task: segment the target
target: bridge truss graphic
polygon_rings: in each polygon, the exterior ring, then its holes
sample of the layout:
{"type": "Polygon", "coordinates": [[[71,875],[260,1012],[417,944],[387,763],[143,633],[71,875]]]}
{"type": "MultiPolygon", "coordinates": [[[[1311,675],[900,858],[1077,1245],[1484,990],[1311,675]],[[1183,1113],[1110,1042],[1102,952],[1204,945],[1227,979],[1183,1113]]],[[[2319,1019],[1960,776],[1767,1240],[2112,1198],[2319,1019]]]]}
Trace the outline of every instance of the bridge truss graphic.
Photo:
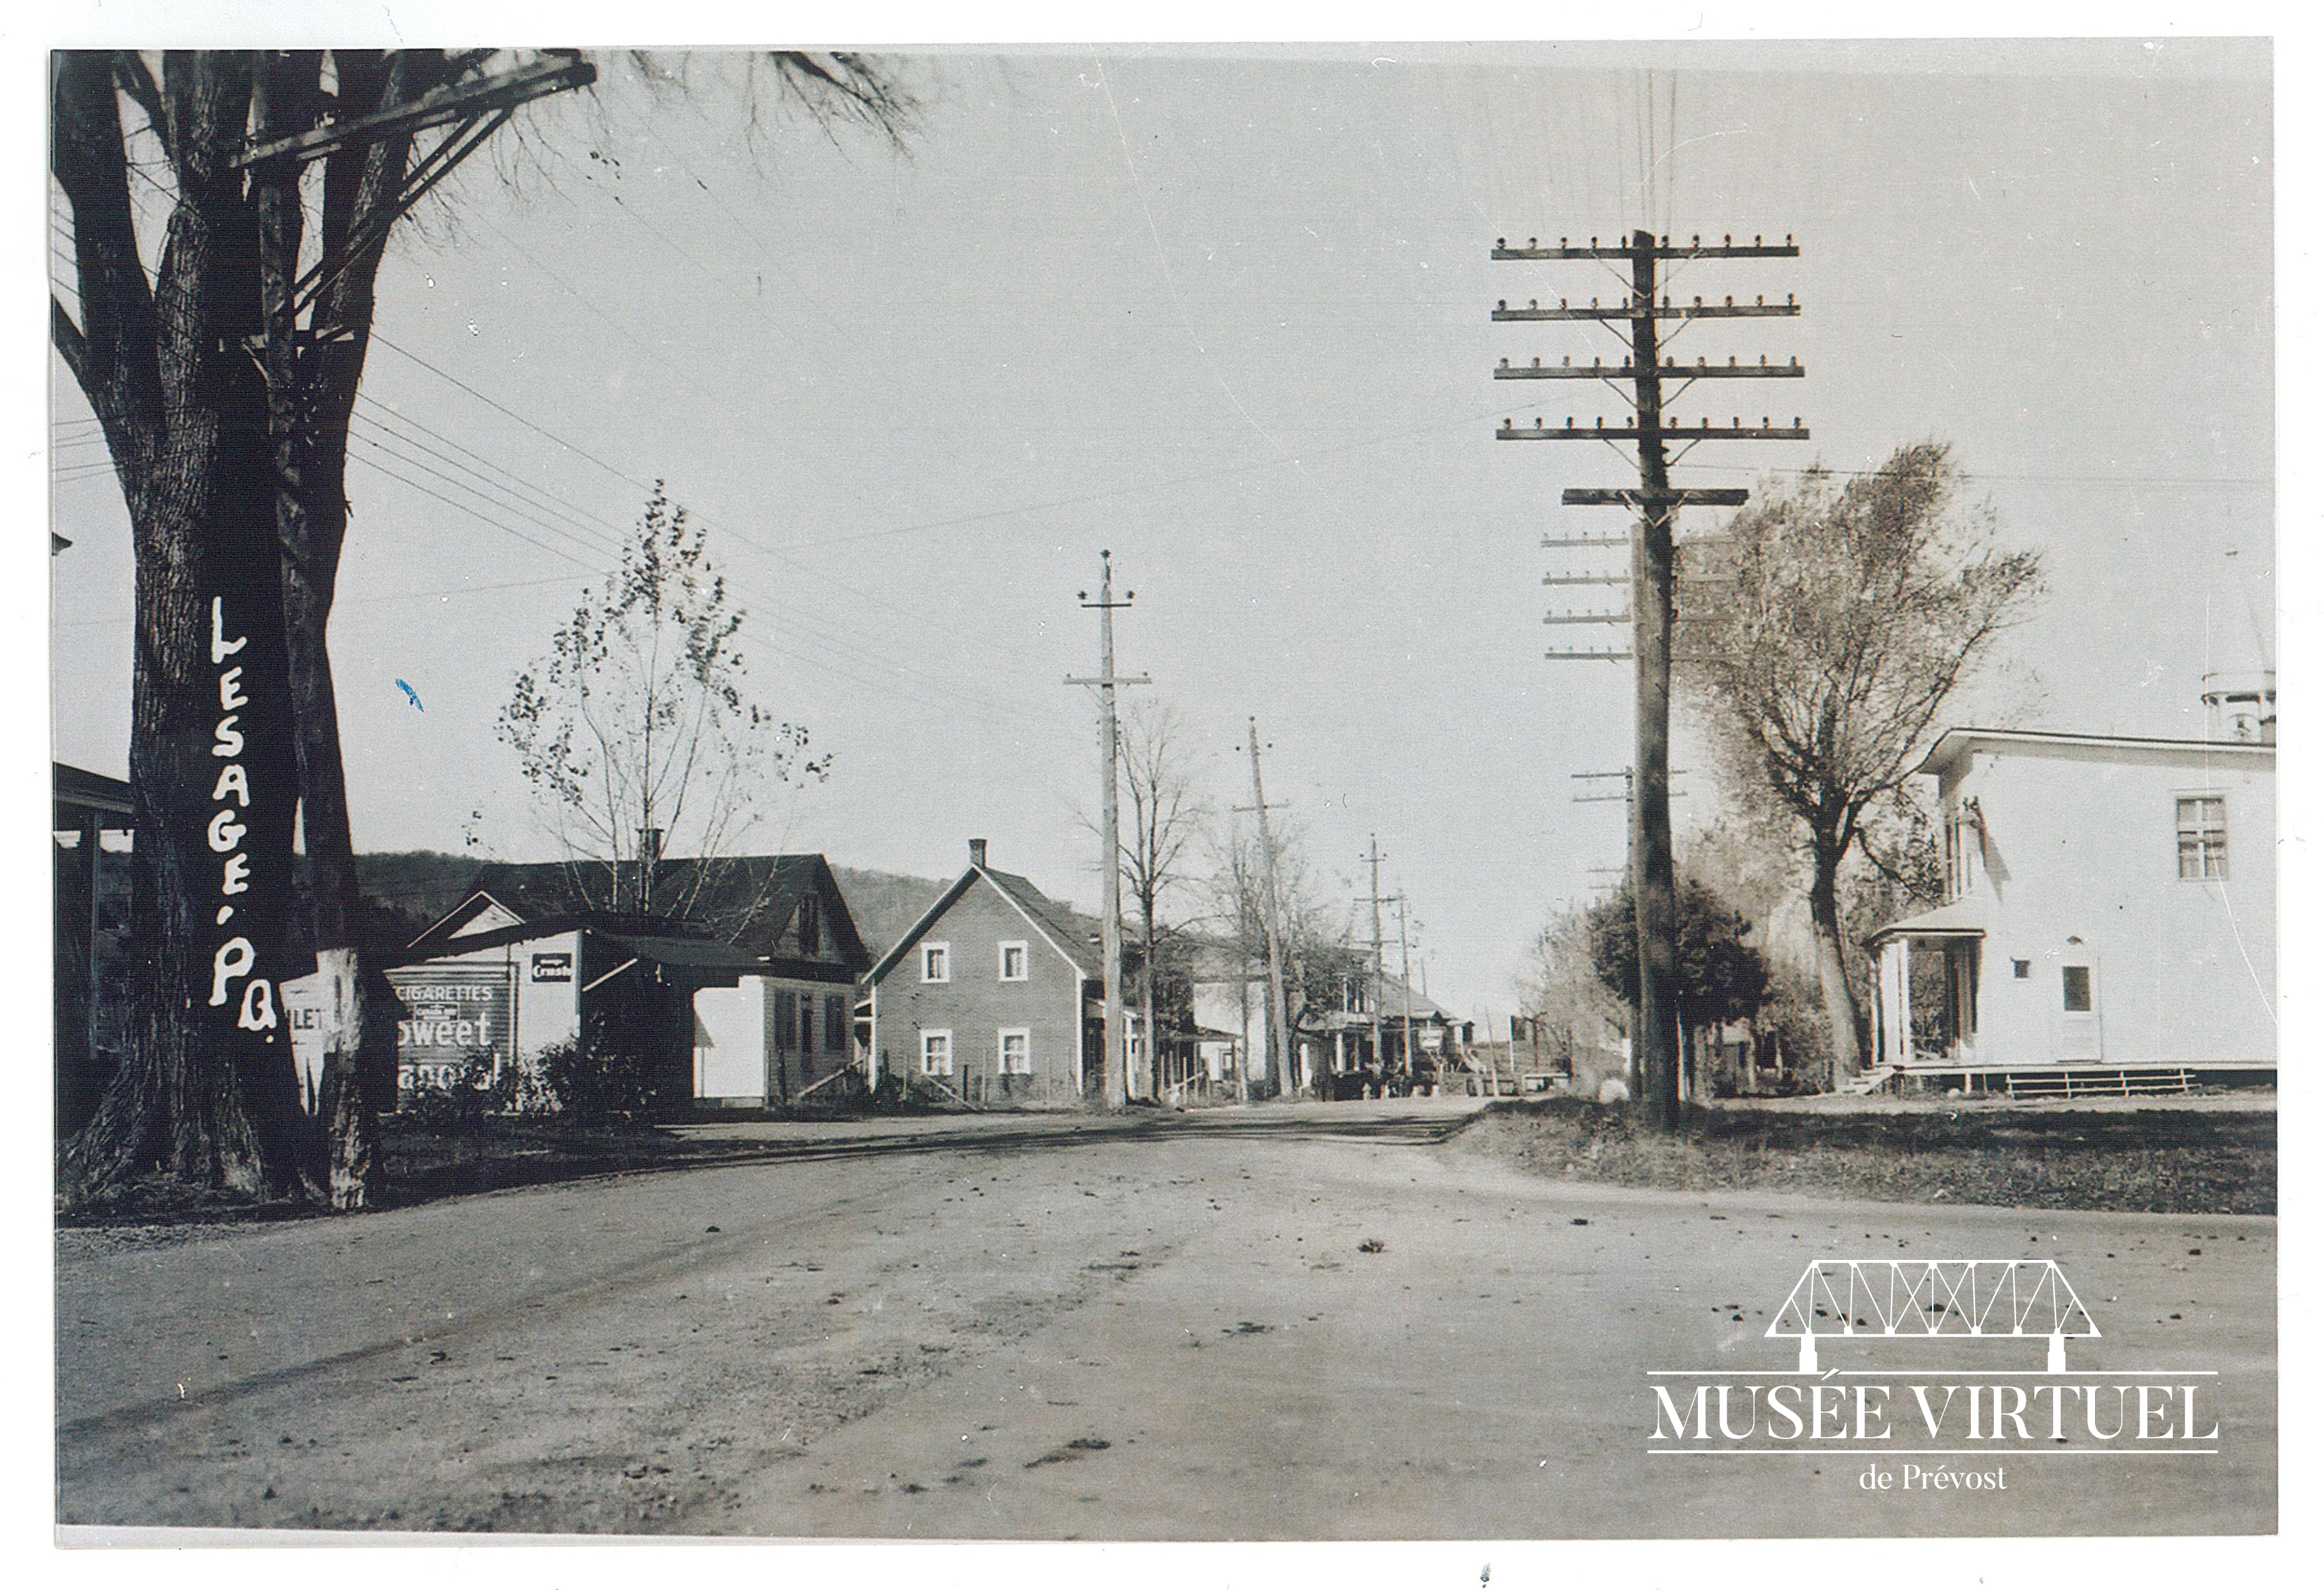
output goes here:
{"type": "Polygon", "coordinates": [[[1816,1373],[1818,1337],[2047,1337],[2049,1373],[2065,1372],[2065,1341],[2068,1337],[2096,1337],[2101,1334],[2053,1260],[1844,1260],[1811,1261],[1765,1333],[1767,1337],[1797,1337],[1801,1373],[1816,1373]]]}

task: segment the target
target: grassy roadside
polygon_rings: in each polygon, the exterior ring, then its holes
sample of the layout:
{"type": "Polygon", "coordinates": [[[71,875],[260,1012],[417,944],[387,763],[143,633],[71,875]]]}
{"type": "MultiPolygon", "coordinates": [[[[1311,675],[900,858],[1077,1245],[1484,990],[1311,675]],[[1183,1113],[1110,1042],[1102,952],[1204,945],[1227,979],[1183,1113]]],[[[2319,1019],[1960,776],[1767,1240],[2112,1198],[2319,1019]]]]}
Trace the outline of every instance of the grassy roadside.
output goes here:
{"type": "Polygon", "coordinates": [[[1674,1190],[1755,1190],[1894,1201],[2182,1213],[2274,1214],[2277,1180],[2276,1117],[2273,1109],[2230,1113],[2166,1106],[2113,1112],[2043,1106],[1874,1112],[1802,1111],[1727,1105],[1692,1111],[1682,1133],[1666,1138],[1640,1130],[1628,1109],[1570,1098],[1499,1103],[1481,1113],[1453,1140],[1454,1145],[1546,1176],[1674,1190]]]}
{"type": "MultiPolygon", "coordinates": [[[[454,1128],[424,1127],[401,1117],[382,1119],[377,1151],[382,1174],[377,1209],[391,1209],[494,1190],[628,1172],[676,1168],[766,1157],[761,1146],[697,1141],[645,1126],[585,1130],[546,1121],[490,1119],[454,1128]]],[[[312,1204],[258,1200],[226,1190],[191,1190],[166,1179],[154,1178],[124,1186],[94,1205],[59,1214],[58,1227],[188,1226],[301,1218],[324,1213],[312,1204]]]]}

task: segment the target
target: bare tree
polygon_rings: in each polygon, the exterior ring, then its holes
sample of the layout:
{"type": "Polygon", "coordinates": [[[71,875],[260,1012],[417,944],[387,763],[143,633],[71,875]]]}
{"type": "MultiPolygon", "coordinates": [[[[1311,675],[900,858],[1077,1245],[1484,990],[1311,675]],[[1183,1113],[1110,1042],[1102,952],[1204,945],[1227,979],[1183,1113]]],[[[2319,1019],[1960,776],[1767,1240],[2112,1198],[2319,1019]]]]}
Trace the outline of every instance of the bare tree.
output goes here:
{"type": "Polygon", "coordinates": [[[1843,862],[1863,845],[1868,821],[1903,787],[1932,740],[1940,712],[2039,593],[2039,555],[1997,549],[1991,511],[1958,506],[1960,475],[1947,446],[1928,442],[1901,448],[1877,472],[1846,479],[1812,470],[1790,488],[1765,493],[1714,538],[1688,547],[1694,592],[1681,640],[1681,676],[1703,705],[1726,774],[1788,826],[1809,867],[1808,903],[1834,1066],[1846,1074],[1861,1069],[1861,1020],[1845,956],[1839,885],[1843,862]]]}
{"type": "Polygon", "coordinates": [[[1121,848],[1121,867],[1139,914],[1141,952],[1139,988],[1145,1049],[1130,1087],[1133,1097],[1154,1097],[1159,1050],[1156,990],[1168,933],[1160,922],[1164,902],[1187,886],[1181,869],[1204,822],[1204,809],[1192,788],[1182,722],[1169,705],[1141,700],[1126,716],[1120,747],[1121,767],[1130,821],[1121,848]]]}
{"type": "Polygon", "coordinates": [[[743,619],[706,552],[703,530],[657,484],[607,584],[586,589],[570,619],[555,632],[548,653],[519,676],[498,723],[565,851],[577,897],[596,909],[684,917],[704,896],[725,858],[763,814],[757,795],[770,786],[827,775],[828,758],[811,756],[807,729],[778,720],[746,694],[750,674],[737,639],[743,619]],[[696,864],[670,870],[658,864],[670,848],[688,852],[696,864]]]}
{"type": "Polygon", "coordinates": [[[1607,1034],[1627,1022],[1627,993],[1610,995],[1598,977],[1587,909],[1572,905],[1554,913],[1537,933],[1519,970],[1517,995],[1524,1015],[1543,1032],[1560,1035],[1567,1057],[1579,1049],[1604,1047],[1607,1034]]]}
{"type": "MultiPolygon", "coordinates": [[[[502,105],[473,115],[442,114],[509,60],[494,51],[60,51],[52,67],[51,173],[69,216],[73,307],[51,299],[51,342],[99,419],[130,516],[137,582],[129,763],[138,842],[132,865],[133,967],[127,1054],[90,1124],[59,1153],[60,1195],[83,1201],[143,1172],[263,1195],[304,1193],[352,1208],[368,1198],[372,1104],[362,1085],[386,1028],[367,1021],[355,923],[360,916],[326,636],[347,518],[345,475],[347,422],[366,356],[378,262],[413,200],[505,120],[502,105]],[[344,1019],[329,1025],[320,1120],[305,1118],[275,990],[309,942],[344,1019]],[[320,182],[303,188],[293,139],[321,131],[320,182]],[[316,243],[317,262],[300,270],[302,236],[316,243]]],[[[898,137],[913,107],[887,73],[853,55],[770,56],[774,85],[831,128],[852,120],[898,137]]]]}
{"type": "Polygon", "coordinates": [[[1211,891],[1217,918],[1231,924],[1245,965],[1264,964],[1267,914],[1272,905],[1283,958],[1286,1015],[1270,1084],[1280,1097],[1297,1089],[1296,1046],[1301,1034],[1322,1034],[1321,1017],[1342,1007],[1351,980],[1365,974],[1370,956],[1352,946],[1351,912],[1331,905],[1314,878],[1304,837],[1296,823],[1278,818],[1274,834],[1276,864],[1271,883],[1256,833],[1239,822],[1213,830],[1211,891]]]}

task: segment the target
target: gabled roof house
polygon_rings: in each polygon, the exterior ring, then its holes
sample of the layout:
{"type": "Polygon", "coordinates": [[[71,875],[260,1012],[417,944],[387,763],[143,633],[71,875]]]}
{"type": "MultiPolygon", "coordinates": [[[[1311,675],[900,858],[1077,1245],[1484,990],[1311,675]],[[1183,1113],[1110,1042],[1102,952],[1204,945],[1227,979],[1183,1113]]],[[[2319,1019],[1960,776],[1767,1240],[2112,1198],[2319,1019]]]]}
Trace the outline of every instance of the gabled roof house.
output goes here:
{"type": "Polygon", "coordinates": [[[984,841],[971,841],[969,865],[872,965],[867,976],[868,1073],[873,1082],[890,1073],[921,1077],[972,1102],[1077,1103],[1102,1084],[1102,967],[1097,923],[1047,896],[1026,878],[989,866],[984,841]]]}

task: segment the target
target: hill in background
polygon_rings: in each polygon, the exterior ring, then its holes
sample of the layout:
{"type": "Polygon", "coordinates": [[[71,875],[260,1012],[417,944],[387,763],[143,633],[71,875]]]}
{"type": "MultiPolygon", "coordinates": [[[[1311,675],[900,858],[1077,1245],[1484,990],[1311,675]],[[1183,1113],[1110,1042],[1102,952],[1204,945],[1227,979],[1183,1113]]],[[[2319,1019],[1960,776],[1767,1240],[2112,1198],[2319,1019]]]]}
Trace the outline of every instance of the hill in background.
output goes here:
{"type": "MultiPolygon", "coordinates": [[[[368,908],[365,936],[383,953],[394,954],[468,896],[485,863],[478,858],[432,850],[366,853],[356,858],[357,877],[368,908]]],[[[864,945],[875,958],[898,941],[952,881],[834,865],[833,870],[864,945]]]]}

